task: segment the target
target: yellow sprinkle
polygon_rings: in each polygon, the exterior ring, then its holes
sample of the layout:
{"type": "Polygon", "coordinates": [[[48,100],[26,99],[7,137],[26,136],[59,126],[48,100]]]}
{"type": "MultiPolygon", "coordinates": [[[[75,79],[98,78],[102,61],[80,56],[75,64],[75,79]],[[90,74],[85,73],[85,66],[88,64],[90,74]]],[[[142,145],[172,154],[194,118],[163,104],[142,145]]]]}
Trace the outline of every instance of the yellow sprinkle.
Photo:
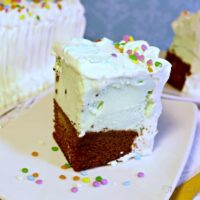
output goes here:
{"type": "Polygon", "coordinates": [[[129,36],[129,41],[134,41],[134,40],[133,36],[129,36]]]}
{"type": "Polygon", "coordinates": [[[137,60],[133,60],[131,61],[135,64],[139,64],[139,61],[137,60]]]}
{"type": "Polygon", "coordinates": [[[28,12],[28,15],[31,17],[34,15],[30,12],[28,12]]]}
{"type": "Polygon", "coordinates": [[[136,47],[133,51],[134,53],[138,51],[139,49],[139,47],[136,47]]]}
{"type": "Polygon", "coordinates": [[[153,69],[149,66],[148,65],[148,70],[149,72],[153,72],[153,69]]]}
{"type": "Polygon", "coordinates": [[[49,4],[45,4],[45,8],[47,9],[51,9],[50,8],[49,4]]]}
{"type": "Polygon", "coordinates": [[[118,50],[119,50],[120,53],[123,53],[123,48],[121,48],[117,46],[114,47],[118,50]]]}
{"type": "Polygon", "coordinates": [[[83,183],[90,183],[90,178],[88,177],[83,177],[82,180],[83,183]]]}
{"type": "Polygon", "coordinates": [[[6,5],[10,5],[11,4],[11,0],[4,0],[4,4],[6,5]]]}
{"type": "Polygon", "coordinates": [[[24,20],[25,19],[25,15],[20,15],[20,20],[24,20]]]}

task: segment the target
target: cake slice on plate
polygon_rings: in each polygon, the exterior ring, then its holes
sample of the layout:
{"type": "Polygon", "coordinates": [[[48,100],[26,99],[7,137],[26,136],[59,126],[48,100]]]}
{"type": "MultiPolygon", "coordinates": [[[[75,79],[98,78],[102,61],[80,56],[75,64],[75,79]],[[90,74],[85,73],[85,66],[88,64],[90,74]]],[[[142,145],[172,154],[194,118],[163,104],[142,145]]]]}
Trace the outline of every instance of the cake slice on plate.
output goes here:
{"type": "Polygon", "coordinates": [[[200,33],[199,29],[200,25],[200,12],[195,13],[191,14],[185,10],[172,24],[172,27],[175,34],[173,41],[169,48],[166,59],[172,63],[172,72],[169,79],[168,83],[177,89],[193,96],[200,96],[200,43],[199,45],[200,37],[200,33]]]}
{"type": "Polygon", "coordinates": [[[85,39],[74,39],[65,43],[59,43],[54,46],[54,51],[57,58],[55,69],[55,91],[54,104],[55,126],[54,137],[67,159],[72,166],[74,170],[79,171],[105,165],[113,161],[125,161],[134,156],[135,153],[146,155],[152,153],[154,138],[157,132],[157,124],[162,108],[160,97],[164,86],[169,77],[171,66],[167,61],[158,57],[159,49],[148,45],[146,41],[133,41],[133,38],[126,36],[120,43],[113,43],[110,39],[104,38],[96,43],[85,39]]]}

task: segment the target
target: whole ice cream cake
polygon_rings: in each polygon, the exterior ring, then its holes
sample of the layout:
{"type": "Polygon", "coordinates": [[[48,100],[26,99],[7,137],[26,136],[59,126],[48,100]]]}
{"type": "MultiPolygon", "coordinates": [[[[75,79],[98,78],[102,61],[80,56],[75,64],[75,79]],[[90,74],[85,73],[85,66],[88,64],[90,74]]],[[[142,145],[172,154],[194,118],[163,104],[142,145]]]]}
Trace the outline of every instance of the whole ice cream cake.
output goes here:
{"type": "Polygon", "coordinates": [[[55,63],[55,59],[51,54],[52,43],[71,39],[74,37],[82,37],[85,29],[86,20],[84,14],[84,8],[79,0],[10,0],[0,0],[0,63],[0,115],[5,111],[30,98],[36,95],[43,90],[45,90],[50,87],[54,81],[54,77],[52,71],[52,67],[55,63]]]}
{"type": "Polygon", "coordinates": [[[55,88],[54,105],[55,125],[54,137],[63,152],[65,156],[72,166],[74,170],[78,171],[108,164],[112,161],[125,161],[134,156],[135,153],[146,155],[152,153],[154,138],[157,133],[157,124],[162,108],[160,97],[164,86],[169,77],[171,66],[169,62],[158,57],[159,49],[149,45],[144,41],[133,41],[133,37],[125,36],[123,40],[117,44],[106,38],[95,42],[84,39],[74,39],[65,43],[59,43],[54,46],[54,51],[57,58],[55,69],[55,88]]]}

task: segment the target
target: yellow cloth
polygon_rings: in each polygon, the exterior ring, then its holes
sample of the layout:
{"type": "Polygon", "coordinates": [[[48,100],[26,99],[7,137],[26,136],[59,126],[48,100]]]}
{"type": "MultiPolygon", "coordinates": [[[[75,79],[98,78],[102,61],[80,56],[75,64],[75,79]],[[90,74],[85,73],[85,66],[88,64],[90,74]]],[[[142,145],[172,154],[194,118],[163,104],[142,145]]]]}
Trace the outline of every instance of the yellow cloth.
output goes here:
{"type": "Polygon", "coordinates": [[[198,193],[200,192],[200,173],[198,174],[188,181],[181,185],[177,188],[176,189],[170,199],[171,200],[192,200],[197,194],[198,193]]]}

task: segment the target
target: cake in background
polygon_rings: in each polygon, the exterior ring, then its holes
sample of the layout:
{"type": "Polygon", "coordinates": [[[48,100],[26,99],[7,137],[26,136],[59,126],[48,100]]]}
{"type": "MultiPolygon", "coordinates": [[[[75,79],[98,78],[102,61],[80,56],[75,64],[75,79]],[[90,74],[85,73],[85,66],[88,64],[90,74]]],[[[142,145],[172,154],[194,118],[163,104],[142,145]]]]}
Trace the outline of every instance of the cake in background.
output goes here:
{"type": "Polygon", "coordinates": [[[103,165],[116,163],[116,161],[126,161],[137,154],[146,155],[150,154],[153,148],[154,138],[157,133],[157,124],[162,108],[160,97],[164,86],[169,77],[171,69],[170,63],[165,60],[158,57],[159,53],[159,49],[149,45],[144,41],[133,41],[133,37],[125,36],[121,42],[115,44],[107,38],[94,42],[84,39],[76,39],[63,43],[59,43],[55,45],[54,50],[57,60],[55,67],[55,85],[54,108],[54,137],[69,162],[75,171],[83,170],[103,165]]]}
{"type": "Polygon", "coordinates": [[[172,64],[172,71],[168,83],[177,89],[193,96],[200,96],[200,12],[192,14],[186,11],[185,11],[172,23],[172,27],[175,35],[172,43],[167,53],[166,59],[172,64]]]}
{"type": "Polygon", "coordinates": [[[8,106],[13,105],[22,100],[50,86],[54,82],[53,69],[52,71],[56,59],[51,55],[51,47],[54,42],[70,39],[74,37],[82,37],[85,29],[85,24],[84,9],[79,0],[59,0],[55,1],[45,0],[37,0],[33,1],[15,0],[11,1],[7,0],[0,3],[0,85],[0,110],[8,106]]]}

